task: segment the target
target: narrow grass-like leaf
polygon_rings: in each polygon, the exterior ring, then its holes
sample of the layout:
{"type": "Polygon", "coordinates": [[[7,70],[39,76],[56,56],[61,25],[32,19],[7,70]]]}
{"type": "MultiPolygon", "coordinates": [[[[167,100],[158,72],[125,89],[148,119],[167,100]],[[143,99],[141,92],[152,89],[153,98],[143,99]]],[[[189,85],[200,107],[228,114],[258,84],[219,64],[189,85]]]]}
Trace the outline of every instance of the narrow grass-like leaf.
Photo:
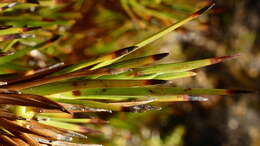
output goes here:
{"type": "Polygon", "coordinates": [[[3,41],[8,41],[15,40],[19,39],[32,37],[32,35],[28,34],[12,34],[8,35],[0,36],[0,42],[3,41]]]}
{"type": "Polygon", "coordinates": [[[206,66],[215,64],[231,58],[236,57],[236,55],[234,56],[225,56],[198,60],[186,62],[176,63],[163,64],[159,64],[141,68],[135,68],[129,71],[124,72],[119,74],[109,75],[105,75],[98,78],[101,79],[149,79],[167,79],[174,78],[175,72],[176,74],[177,72],[176,77],[180,75],[181,76],[185,77],[186,76],[191,76],[196,75],[185,71],[188,71],[206,66]],[[187,72],[185,73],[180,73],[178,72],[187,72]]]}
{"type": "Polygon", "coordinates": [[[112,64],[106,67],[107,68],[122,68],[120,69],[129,68],[135,68],[140,67],[154,63],[154,62],[164,58],[165,57],[169,55],[169,53],[159,53],[161,54],[157,54],[149,56],[148,56],[137,58],[132,59],[123,61],[118,63],[112,64]]]}
{"type": "Polygon", "coordinates": [[[9,28],[0,30],[0,36],[4,35],[8,35],[13,34],[22,33],[30,31],[41,28],[39,27],[27,27],[19,28],[11,27],[13,28],[9,28]]]}
{"type": "Polygon", "coordinates": [[[20,40],[18,39],[13,39],[15,40],[11,40],[7,45],[2,48],[2,52],[6,52],[10,50],[14,44],[15,44],[20,40]]]}
{"type": "Polygon", "coordinates": [[[58,25],[69,26],[76,22],[73,20],[58,20],[46,18],[40,16],[30,15],[24,15],[22,16],[17,17],[15,16],[1,16],[0,19],[0,23],[1,23],[8,26],[10,25],[16,27],[22,27],[26,26],[31,27],[44,27],[54,25],[58,25]]]}
{"type": "Polygon", "coordinates": [[[141,21],[138,21],[138,19],[135,15],[131,10],[128,3],[130,2],[127,0],[120,0],[121,4],[121,5],[125,11],[134,22],[135,23],[139,24],[141,27],[144,25],[141,21]]]}
{"type": "Polygon", "coordinates": [[[58,36],[54,36],[54,37],[37,45],[32,47],[25,48],[17,51],[13,54],[11,55],[0,57],[0,64],[3,64],[11,61],[17,58],[21,57],[25,55],[30,51],[34,49],[44,48],[47,47],[52,44],[52,42],[56,41],[58,38],[58,36]]]}
{"type": "Polygon", "coordinates": [[[179,72],[182,72],[191,70],[199,68],[210,65],[214,64],[219,63],[227,59],[229,59],[237,56],[223,56],[221,57],[212,58],[206,59],[198,60],[186,62],[177,63],[163,64],[154,65],[149,67],[138,68],[133,70],[133,72],[135,72],[139,74],[144,74],[161,73],[179,72]]]}
{"type": "Polygon", "coordinates": [[[131,99],[135,99],[140,98],[140,99],[144,98],[148,98],[146,96],[142,96],[126,95],[80,95],[81,92],[79,90],[75,90],[71,92],[68,92],[56,94],[50,95],[46,97],[48,97],[52,99],[52,98],[69,99],[82,99],[99,100],[104,100],[119,101],[131,99]]]}
{"type": "Polygon", "coordinates": [[[8,72],[9,71],[11,72],[14,71],[12,72],[16,71],[17,72],[21,71],[25,72],[23,71],[28,71],[29,69],[30,68],[18,65],[11,63],[8,63],[4,64],[0,64],[0,70],[3,70],[1,71],[6,70],[8,72]]]}
{"type": "Polygon", "coordinates": [[[176,72],[170,73],[160,74],[153,79],[166,80],[173,80],[183,78],[195,76],[196,74],[197,73],[193,72],[187,71],[189,72],[176,72]]]}
{"type": "Polygon", "coordinates": [[[20,3],[12,2],[14,3],[1,3],[0,8],[0,12],[1,12],[10,8],[14,7],[18,4],[20,3]]]}
{"type": "Polygon", "coordinates": [[[115,62],[123,57],[140,48],[160,38],[165,35],[174,30],[180,26],[195,18],[201,14],[205,11],[213,6],[215,4],[211,4],[207,6],[194,13],[188,17],[176,23],[153,35],[131,47],[121,49],[117,51],[101,56],[92,60],[90,60],[83,62],[79,64],[73,65],[55,74],[56,75],[63,73],[70,72],[94,65],[96,65],[90,69],[92,70],[97,69],[111,64],[115,62]]]}
{"type": "Polygon", "coordinates": [[[19,99],[7,98],[3,98],[1,95],[0,100],[0,104],[9,105],[14,105],[29,106],[33,106],[43,108],[55,109],[55,107],[47,105],[45,105],[39,102],[31,100],[23,100],[19,99]]]}
{"type": "Polygon", "coordinates": [[[64,107],[57,103],[45,97],[36,95],[24,94],[11,94],[13,93],[8,94],[4,94],[0,93],[0,104],[7,104],[16,105],[27,106],[31,106],[43,108],[54,109],[59,109],[63,111],[67,111],[66,110],[64,107]]]}
{"type": "Polygon", "coordinates": [[[196,96],[184,95],[172,95],[170,96],[161,96],[155,97],[155,102],[177,102],[192,101],[206,101],[209,99],[200,96],[196,96]]]}
{"type": "Polygon", "coordinates": [[[57,121],[71,123],[76,123],[91,124],[103,124],[108,122],[98,119],[94,119],[78,118],[62,118],[50,117],[40,116],[36,116],[41,119],[42,118],[44,118],[49,119],[53,121],[57,121]]]}
{"type": "MultiPolygon", "coordinates": [[[[67,92],[68,93],[55,94],[48,97],[53,98],[60,98],[61,100],[64,99],[77,99],[99,100],[118,101],[136,100],[144,100],[151,99],[155,100],[152,102],[171,102],[190,101],[205,101],[208,99],[199,96],[189,95],[167,95],[127,95],[129,96],[123,95],[84,95],[78,96],[74,94],[72,95],[67,92]]],[[[79,92],[78,90],[77,92],[79,92]]]]}
{"type": "Polygon", "coordinates": [[[69,97],[76,96],[74,97],[81,96],[79,97],[98,96],[108,96],[107,100],[108,98],[109,100],[109,96],[130,96],[128,97],[135,96],[139,96],[150,97],[172,95],[176,95],[180,94],[180,95],[184,94],[193,95],[226,95],[244,93],[251,93],[251,91],[242,90],[222,89],[214,89],[194,88],[188,88],[168,87],[132,87],[130,88],[103,88],[87,89],[81,90],[77,89],[72,92],[60,93],[60,95],[65,94],[65,96],[71,96],[69,97]],[[77,93],[74,92],[77,91],[77,93]]]}
{"type": "Polygon", "coordinates": [[[0,52],[0,56],[7,56],[12,54],[14,52],[9,51],[11,52],[0,52]]]}
{"type": "Polygon", "coordinates": [[[131,51],[135,48],[135,46],[131,46],[131,47],[124,48],[114,52],[100,56],[101,57],[94,58],[90,60],[88,60],[78,64],[72,65],[60,71],[53,74],[54,75],[59,75],[64,73],[71,72],[81,69],[94,65],[98,63],[103,62],[107,60],[110,60],[117,57],[123,55],[121,54],[125,54],[131,51]]]}
{"type": "Polygon", "coordinates": [[[62,112],[50,112],[52,113],[46,112],[41,112],[43,113],[38,113],[37,116],[49,117],[60,118],[73,118],[73,115],[71,114],[66,113],[62,112]]]}
{"type": "Polygon", "coordinates": [[[160,84],[166,83],[165,81],[161,80],[82,80],[80,81],[68,81],[53,83],[48,84],[34,87],[29,88],[21,90],[21,92],[26,93],[42,95],[47,95],[64,92],[69,91],[82,89],[89,88],[106,88],[111,87],[109,88],[116,87],[131,87],[144,86],[160,84]]]}
{"type": "Polygon", "coordinates": [[[4,88],[0,88],[0,94],[4,93],[5,94],[21,94],[21,92],[13,90],[6,89],[4,88]]]}
{"type": "MultiPolygon", "coordinates": [[[[60,109],[61,111],[69,113],[66,109],[65,107],[58,103],[53,101],[53,100],[50,99],[42,96],[29,94],[13,94],[11,95],[17,98],[24,98],[37,101],[44,103],[47,105],[56,105],[56,109],[60,109]]],[[[10,94],[9,95],[10,97],[10,94]]]]}
{"type": "MultiPolygon", "coordinates": [[[[0,126],[5,127],[5,129],[12,131],[18,131],[26,133],[34,134],[38,135],[40,134],[33,131],[31,130],[33,129],[26,128],[12,121],[6,120],[8,119],[0,118],[1,122],[0,121],[0,126]]],[[[45,135],[41,135],[39,136],[43,136],[45,135]]]]}
{"type": "Polygon", "coordinates": [[[38,121],[39,123],[48,125],[56,127],[65,129],[74,131],[82,133],[96,133],[97,131],[92,130],[83,126],[78,125],[70,123],[63,122],[50,120],[51,119],[46,119],[42,118],[44,119],[38,119],[38,121]]]}
{"type": "MultiPolygon", "coordinates": [[[[140,17],[145,17],[143,18],[152,17],[150,16],[157,18],[161,20],[170,20],[174,19],[172,15],[168,15],[164,12],[159,12],[155,10],[146,8],[146,7],[140,4],[136,0],[132,0],[130,1],[129,2],[129,3],[132,7],[136,14],[140,17]]],[[[175,18],[176,20],[176,17],[175,18]]]]}
{"type": "MultiPolygon", "coordinates": [[[[22,76],[20,76],[16,78],[12,78],[8,80],[5,80],[9,86],[10,85],[16,83],[16,84],[19,83],[27,81],[31,81],[48,75],[61,69],[65,67],[64,63],[59,63],[52,65],[45,68],[43,68],[39,70],[34,71],[32,74],[28,75],[27,74],[22,76]]],[[[4,65],[0,65],[0,69],[2,66],[6,66],[4,65]]]]}
{"type": "Polygon", "coordinates": [[[212,58],[206,59],[198,60],[186,62],[176,63],[163,64],[159,64],[141,68],[135,68],[129,71],[124,72],[119,74],[111,75],[107,75],[99,77],[99,78],[108,79],[116,79],[114,78],[123,79],[129,79],[140,76],[151,78],[155,78],[158,75],[167,73],[166,75],[162,75],[157,78],[163,78],[167,77],[169,74],[170,76],[174,75],[173,73],[190,71],[191,70],[214,64],[218,63],[230,58],[237,57],[235,56],[223,56],[221,57],[212,58]]]}
{"type": "Polygon", "coordinates": [[[11,3],[4,3],[3,6],[0,7],[0,12],[6,12],[17,9],[26,9],[31,8],[37,6],[37,4],[33,3],[24,3],[18,2],[15,2],[11,3]]]}
{"type": "Polygon", "coordinates": [[[5,142],[5,144],[13,146],[16,146],[20,144],[17,143],[11,138],[9,136],[0,134],[0,139],[5,142]]]}
{"type": "Polygon", "coordinates": [[[18,132],[17,131],[17,135],[31,146],[37,146],[40,144],[37,142],[27,134],[26,133],[18,132]]]}
{"type": "Polygon", "coordinates": [[[98,71],[83,70],[85,69],[81,70],[64,74],[55,76],[52,76],[44,78],[37,79],[25,82],[15,84],[11,85],[6,85],[5,88],[16,90],[19,90],[36,86],[38,86],[46,84],[51,83],[68,79],[77,78],[85,76],[92,75],[94,74],[95,76],[99,75],[100,76],[104,75],[109,74],[111,73],[110,69],[101,69],[98,71]]]}
{"type": "Polygon", "coordinates": [[[10,112],[4,110],[0,110],[0,118],[5,118],[11,120],[26,120],[22,117],[20,117],[10,112]]]}
{"type": "Polygon", "coordinates": [[[201,9],[195,12],[186,18],[170,26],[155,34],[140,42],[135,44],[136,48],[128,53],[121,55],[116,58],[102,62],[91,68],[92,70],[97,69],[106,66],[115,62],[116,61],[138,49],[147,45],[164,36],[170,32],[174,30],[184,24],[192,20],[200,15],[206,11],[214,6],[214,3],[211,3],[201,9]]]}
{"type": "Polygon", "coordinates": [[[126,107],[130,107],[134,106],[143,105],[154,102],[154,99],[147,99],[145,100],[137,101],[123,102],[119,102],[107,103],[109,104],[119,106],[126,107]]]}
{"type": "Polygon", "coordinates": [[[52,141],[51,144],[53,146],[59,146],[63,145],[66,146],[64,145],[69,146],[103,146],[100,144],[77,144],[63,141],[52,141]]]}
{"type": "Polygon", "coordinates": [[[17,137],[12,137],[12,141],[13,139],[19,146],[23,145],[21,146],[27,146],[28,144],[19,138],[17,137]]]}
{"type": "Polygon", "coordinates": [[[155,100],[148,99],[150,100],[142,101],[126,102],[112,103],[108,103],[93,101],[89,100],[85,100],[69,99],[63,99],[53,98],[54,101],[70,104],[75,104],[82,105],[93,108],[103,109],[115,111],[130,112],[141,112],[151,109],[149,108],[153,109],[154,108],[147,105],[146,107],[145,104],[147,103],[149,103],[155,100]]]}
{"type": "Polygon", "coordinates": [[[182,78],[194,76],[197,74],[193,72],[181,72],[165,73],[157,73],[145,75],[140,75],[131,71],[123,73],[112,75],[106,75],[98,77],[98,79],[113,79],[118,80],[129,79],[134,80],[151,79],[168,80],[172,80],[182,78]]]}

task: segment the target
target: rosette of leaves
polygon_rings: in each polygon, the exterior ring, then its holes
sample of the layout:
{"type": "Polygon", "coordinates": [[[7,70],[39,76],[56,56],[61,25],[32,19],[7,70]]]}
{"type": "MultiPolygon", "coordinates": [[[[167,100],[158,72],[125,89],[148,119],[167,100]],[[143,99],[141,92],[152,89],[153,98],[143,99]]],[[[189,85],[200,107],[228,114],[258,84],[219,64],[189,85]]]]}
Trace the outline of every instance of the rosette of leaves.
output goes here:
{"type": "Polygon", "coordinates": [[[66,29],[73,24],[74,20],[80,16],[76,11],[78,4],[82,1],[73,1],[71,5],[66,4],[66,6],[74,7],[72,12],[62,12],[66,8],[63,4],[63,1],[31,1],[28,3],[24,2],[6,3],[1,4],[0,29],[1,52],[0,63],[0,71],[1,75],[0,82],[0,102],[1,106],[0,111],[0,139],[1,143],[11,145],[39,145],[43,144],[54,145],[68,145],[74,143],[88,145],[86,139],[88,134],[94,134],[100,132],[86,127],[87,124],[105,124],[106,121],[96,118],[87,118],[88,113],[102,112],[143,112],[149,110],[160,109],[155,104],[163,102],[196,101],[203,101],[208,100],[200,95],[227,95],[237,93],[245,93],[249,91],[220,89],[181,88],[175,87],[166,83],[170,80],[189,77],[197,75],[192,70],[206,66],[216,64],[234,56],[225,56],[178,63],[155,64],[156,61],[162,59],[168,55],[168,53],[163,53],[129,59],[125,59],[125,56],[147,45],[197,17],[214,5],[211,3],[187,17],[149,37],[131,46],[78,63],[74,64],[65,64],[52,59],[47,63],[52,65],[32,70],[28,63],[41,65],[46,62],[37,50],[45,50],[43,49],[56,50],[70,42],[67,37],[66,29]],[[36,58],[28,58],[27,53],[29,53],[36,58]],[[47,6],[53,6],[51,9],[47,6]]]}

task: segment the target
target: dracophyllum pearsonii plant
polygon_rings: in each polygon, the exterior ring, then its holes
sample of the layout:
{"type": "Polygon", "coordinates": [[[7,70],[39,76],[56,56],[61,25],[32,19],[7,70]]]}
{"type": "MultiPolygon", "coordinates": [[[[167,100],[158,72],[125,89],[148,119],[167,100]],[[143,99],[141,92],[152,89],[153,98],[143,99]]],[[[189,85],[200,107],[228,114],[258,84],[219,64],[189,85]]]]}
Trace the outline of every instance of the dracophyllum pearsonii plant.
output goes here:
{"type": "Polygon", "coordinates": [[[154,64],[157,61],[166,57],[169,53],[162,53],[125,60],[124,57],[166,35],[182,25],[196,18],[209,9],[215,4],[211,3],[174,24],[167,27],[155,34],[131,46],[78,63],[74,64],[70,64],[58,63],[32,72],[29,68],[20,65],[14,61],[25,56],[33,50],[39,50],[59,46],[60,34],[51,33],[60,26],[67,27],[71,26],[75,22],[70,18],[77,18],[79,14],[75,12],[59,12],[63,8],[62,1],[36,1],[33,3],[4,3],[0,5],[0,40],[3,44],[0,60],[0,102],[1,106],[0,111],[0,141],[5,144],[12,145],[38,145],[42,144],[59,145],[64,145],[74,143],[74,138],[83,139],[87,138],[86,134],[98,133],[98,131],[87,128],[85,124],[105,124],[106,121],[95,118],[80,118],[75,116],[76,114],[91,112],[109,112],[113,111],[124,112],[141,112],[160,108],[154,106],[153,103],[168,102],[191,101],[205,101],[208,99],[201,95],[228,95],[238,93],[246,93],[249,91],[221,89],[181,88],[168,85],[164,86],[167,81],[183,78],[191,77],[197,74],[191,70],[215,64],[234,57],[235,56],[225,56],[178,63],[154,64]],[[13,15],[20,11],[22,12],[29,9],[34,13],[26,14],[22,14],[18,17],[13,15]],[[38,39],[33,37],[36,33],[39,37],[46,36],[50,38],[46,40],[38,39]],[[11,48],[18,44],[21,46],[15,51],[11,51],[11,48]],[[36,44],[31,44],[25,39],[32,39],[36,44]],[[14,71],[23,72],[17,75],[14,71]],[[68,16],[71,20],[65,20],[68,16]],[[52,6],[51,10],[47,6],[52,6]]]}

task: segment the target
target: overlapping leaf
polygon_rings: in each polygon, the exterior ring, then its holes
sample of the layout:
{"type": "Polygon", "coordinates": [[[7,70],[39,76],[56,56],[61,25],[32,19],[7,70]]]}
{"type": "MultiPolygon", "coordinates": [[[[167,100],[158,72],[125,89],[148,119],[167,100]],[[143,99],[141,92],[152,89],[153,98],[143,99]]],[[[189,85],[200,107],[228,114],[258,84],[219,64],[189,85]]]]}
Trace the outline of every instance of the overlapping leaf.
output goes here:
{"type": "MultiPolygon", "coordinates": [[[[31,33],[42,28],[61,25],[66,26],[71,25],[74,21],[67,21],[63,18],[79,18],[78,13],[58,13],[64,6],[61,4],[53,2],[55,7],[52,9],[41,8],[43,12],[36,15],[22,15],[18,17],[10,16],[6,15],[0,16],[1,27],[0,32],[0,41],[9,41],[2,50],[2,54],[0,58],[0,69],[4,69],[0,73],[7,77],[0,79],[0,104],[28,106],[35,108],[30,108],[15,106],[16,114],[11,112],[12,108],[7,107],[7,110],[0,110],[0,141],[4,143],[15,145],[22,145],[26,144],[35,145],[39,145],[39,143],[53,145],[73,143],[73,137],[86,138],[85,133],[100,133],[85,126],[88,124],[103,124],[107,122],[96,118],[79,118],[72,115],[73,113],[84,112],[112,111],[131,112],[143,112],[149,110],[161,109],[156,107],[150,103],[159,102],[200,101],[204,101],[208,100],[200,95],[228,95],[238,93],[249,93],[249,91],[220,89],[179,88],[168,85],[163,87],[167,80],[171,80],[194,76],[196,74],[193,70],[210,65],[217,64],[234,56],[228,56],[218,57],[178,63],[159,64],[153,65],[156,61],[166,57],[169,53],[164,53],[140,57],[122,61],[123,58],[133,52],[153,42],[186,23],[197,17],[215,4],[211,3],[187,17],[140,42],[128,47],[78,63],[79,64],[66,65],[59,63],[49,67],[27,73],[28,68],[12,64],[16,60],[24,56],[31,51],[35,49],[41,49],[51,47],[60,36],[47,33],[47,36],[51,39],[45,40],[37,41],[36,45],[29,46],[25,46],[11,53],[7,52],[18,42],[23,42],[25,38],[32,38],[31,33]],[[12,78],[10,69],[16,70],[20,69],[23,73],[15,74],[16,78],[12,78]],[[37,113],[40,109],[44,113],[37,113]],[[22,113],[31,115],[26,117],[22,113]],[[24,121],[29,117],[31,121],[24,121]]],[[[40,3],[36,0],[35,3],[8,3],[0,5],[0,12],[3,14],[20,9],[37,8],[41,6],[50,5],[50,2],[40,3]]],[[[129,4],[140,10],[141,7],[135,1],[120,1],[130,16],[131,12],[127,10],[129,4]]],[[[153,10],[149,10],[150,15],[156,16],[158,18],[164,18],[168,16],[164,15],[160,15],[153,10]]]]}

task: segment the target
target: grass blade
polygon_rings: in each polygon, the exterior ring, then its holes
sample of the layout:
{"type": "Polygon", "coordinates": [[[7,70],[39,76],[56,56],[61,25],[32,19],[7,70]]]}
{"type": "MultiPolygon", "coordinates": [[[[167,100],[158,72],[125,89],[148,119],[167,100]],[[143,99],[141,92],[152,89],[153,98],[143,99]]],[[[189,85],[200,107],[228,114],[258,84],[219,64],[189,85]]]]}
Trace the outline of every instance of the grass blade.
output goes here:
{"type": "Polygon", "coordinates": [[[2,94],[1,92],[0,97],[0,104],[9,104],[16,105],[27,106],[31,106],[43,108],[52,109],[58,109],[62,111],[66,111],[67,112],[65,108],[61,105],[45,97],[40,96],[36,95],[24,94],[2,94]]]}
{"type": "Polygon", "coordinates": [[[181,72],[165,73],[157,73],[145,75],[139,75],[138,73],[134,73],[132,71],[128,72],[119,74],[111,75],[105,75],[97,78],[100,79],[107,79],[124,80],[128,79],[135,80],[154,79],[165,80],[172,80],[182,78],[194,76],[197,74],[193,72],[181,72]]]}
{"type": "Polygon", "coordinates": [[[165,80],[173,80],[183,78],[195,76],[197,74],[194,72],[175,72],[177,73],[172,72],[174,73],[169,73],[161,74],[155,77],[154,79],[165,80]]]}
{"type": "MultiPolygon", "coordinates": [[[[5,129],[12,131],[17,131],[31,134],[35,134],[37,135],[39,134],[35,132],[28,128],[22,127],[24,126],[19,125],[16,123],[3,118],[0,118],[1,122],[0,121],[0,126],[5,127],[5,129]]],[[[42,136],[44,135],[39,135],[42,136]]]]}
{"type": "Polygon", "coordinates": [[[11,120],[26,120],[22,117],[20,117],[10,112],[4,110],[0,110],[0,118],[5,118],[11,120]]]}
{"type": "Polygon", "coordinates": [[[169,55],[169,53],[159,53],[161,54],[157,54],[149,56],[148,56],[137,58],[132,59],[123,61],[118,63],[113,64],[106,67],[107,68],[115,69],[116,68],[122,68],[120,69],[129,68],[135,68],[147,65],[154,63],[154,62],[164,58],[165,57],[169,55]]]}
{"type": "Polygon", "coordinates": [[[2,51],[5,52],[9,51],[12,47],[14,45],[20,40],[18,39],[13,39],[15,40],[11,40],[7,45],[3,47],[2,51]]]}
{"type": "Polygon", "coordinates": [[[238,55],[233,55],[235,56],[226,56],[211,58],[198,60],[186,62],[176,63],[163,64],[159,64],[141,68],[135,68],[125,72],[119,74],[109,75],[105,75],[98,78],[101,79],[169,79],[173,79],[176,77],[181,76],[179,77],[191,76],[195,75],[194,73],[190,72],[186,72],[187,70],[188,71],[206,66],[212,65],[224,61],[224,60],[236,57],[238,55]],[[187,73],[179,73],[181,72],[185,72],[187,73]]]}
{"type": "MultiPolygon", "coordinates": [[[[4,80],[6,81],[8,85],[14,84],[15,82],[15,84],[27,81],[31,81],[48,75],[65,67],[64,63],[58,63],[53,65],[52,65],[48,67],[40,69],[40,70],[35,71],[30,75],[26,75],[20,76],[16,78],[8,79],[10,80],[4,80]]],[[[1,65],[0,68],[2,67],[1,65]]]]}
{"type": "Polygon", "coordinates": [[[68,130],[70,130],[82,133],[95,133],[98,131],[94,131],[90,129],[83,126],[78,125],[64,122],[49,120],[51,119],[42,118],[44,119],[38,119],[38,122],[42,124],[46,124],[47,125],[56,127],[68,130]]]}
{"type": "Polygon", "coordinates": [[[129,87],[146,86],[151,85],[162,84],[166,82],[162,80],[82,80],[80,81],[68,81],[52,83],[44,85],[34,87],[21,90],[21,92],[30,94],[47,95],[64,92],[69,91],[82,89],[89,88],[104,88],[109,87],[113,88],[114,87],[129,87]]]}
{"type": "Polygon", "coordinates": [[[23,33],[34,30],[41,28],[39,27],[27,27],[19,28],[11,27],[13,28],[9,28],[0,30],[0,36],[13,34],[22,33],[23,33]]]}
{"type": "Polygon", "coordinates": [[[63,80],[69,79],[82,77],[85,76],[92,75],[94,74],[95,76],[99,75],[99,76],[107,74],[109,74],[112,72],[108,69],[101,69],[98,71],[81,70],[77,71],[68,73],[62,75],[52,76],[44,78],[42,78],[30,81],[14,84],[3,86],[6,88],[15,90],[19,90],[36,86],[38,86],[50,83],[57,82],[63,80]]]}
{"type": "Polygon", "coordinates": [[[117,58],[109,60],[102,62],[91,68],[92,70],[100,68],[108,65],[111,64],[125,56],[142,47],[146,46],[146,45],[151,43],[164,36],[170,32],[174,30],[184,24],[190,21],[199,16],[206,11],[211,8],[216,4],[213,3],[211,3],[201,9],[195,12],[186,18],[182,20],[181,20],[174,24],[153,35],[144,40],[140,42],[135,44],[134,46],[137,46],[131,51],[129,51],[129,52],[117,57],[117,58]]]}
{"type": "Polygon", "coordinates": [[[81,90],[77,89],[72,92],[60,93],[60,95],[65,94],[64,96],[76,97],[78,96],[82,97],[95,96],[93,95],[100,96],[129,96],[129,97],[133,96],[154,97],[159,96],[180,95],[184,94],[193,95],[227,95],[234,94],[247,93],[251,93],[251,91],[242,90],[222,89],[214,89],[194,88],[188,88],[168,87],[139,87],[137,88],[133,87],[127,88],[129,87],[125,88],[103,88],[87,89],[81,90]],[[75,92],[76,91],[79,93],[75,94],[75,92]]]}
{"type": "Polygon", "coordinates": [[[94,65],[98,63],[113,59],[113,58],[117,58],[119,56],[123,54],[125,54],[129,52],[135,48],[135,46],[131,46],[131,47],[124,48],[119,50],[102,56],[88,60],[78,64],[72,65],[58,72],[53,74],[54,75],[58,75],[66,73],[75,71],[81,69],[94,65]]]}
{"type": "Polygon", "coordinates": [[[132,73],[133,72],[137,74],[144,74],[161,73],[168,73],[179,72],[183,72],[188,71],[206,66],[207,66],[219,63],[227,59],[230,59],[235,57],[238,55],[233,55],[235,56],[225,56],[212,58],[206,59],[197,60],[193,61],[177,63],[164,64],[160,64],[147,67],[133,69],[132,73]]]}
{"type": "Polygon", "coordinates": [[[200,96],[196,96],[184,95],[173,95],[171,96],[163,96],[155,97],[155,102],[178,102],[193,101],[206,101],[209,99],[200,96]]]}
{"type": "Polygon", "coordinates": [[[37,146],[40,144],[37,142],[28,135],[29,134],[18,132],[18,134],[17,135],[31,146],[37,146]]]}
{"type": "Polygon", "coordinates": [[[34,49],[44,48],[47,47],[52,44],[52,42],[56,41],[58,38],[58,36],[54,36],[54,37],[37,45],[32,47],[30,47],[16,51],[14,54],[6,56],[0,57],[0,64],[3,64],[11,61],[17,58],[21,57],[25,55],[30,51],[34,49]]]}
{"type": "Polygon", "coordinates": [[[0,139],[6,143],[7,144],[13,146],[15,146],[20,145],[13,140],[13,139],[6,135],[2,135],[1,133],[0,138],[0,139]]]}
{"type": "Polygon", "coordinates": [[[86,100],[68,99],[62,99],[54,98],[55,101],[60,102],[66,103],[69,104],[74,104],[83,105],[88,107],[100,109],[104,109],[114,111],[131,112],[145,112],[143,111],[154,109],[154,107],[150,107],[149,105],[144,105],[147,103],[149,103],[155,100],[152,99],[151,101],[151,99],[143,101],[128,102],[112,103],[97,102],[97,101],[86,100]]]}
{"type": "Polygon", "coordinates": [[[108,122],[98,119],[94,119],[78,118],[62,118],[50,117],[40,116],[36,116],[41,119],[41,118],[45,118],[49,119],[53,121],[57,121],[71,123],[75,123],[90,124],[103,124],[108,122]]]}
{"type": "Polygon", "coordinates": [[[93,70],[94,70],[111,64],[122,58],[127,55],[140,48],[160,38],[165,35],[174,30],[180,26],[195,18],[200,15],[208,9],[210,9],[214,4],[212,3],[210,4],[196,12],[192,14],[188,17],[170,26],[159,32],[136,44],[130,47],[124,48],[114,52],[101,56],[92,60],[89,60],[76,65],[73,65],[55,74],[56,75],[69,72],[75,71],[83,68],[88,67],[92,65],[96,65],[90,69],[93,70]]]}

